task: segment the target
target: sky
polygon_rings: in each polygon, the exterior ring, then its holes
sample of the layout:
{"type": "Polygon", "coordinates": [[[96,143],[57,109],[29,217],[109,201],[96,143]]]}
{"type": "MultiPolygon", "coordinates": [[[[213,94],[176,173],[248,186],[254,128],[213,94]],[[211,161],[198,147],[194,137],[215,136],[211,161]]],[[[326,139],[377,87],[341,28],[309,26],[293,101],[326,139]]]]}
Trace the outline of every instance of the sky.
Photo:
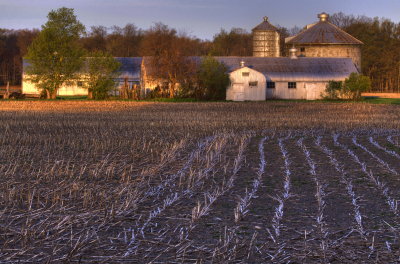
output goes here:
{"type": "Polygon", "coordinates": [[[268,16],[271,23],[289,28],[296,26],[302,27],[318,20],[317,14],[323,12],[331,13],[342,12],[346,14],[363,15],[371,17],[383,17],[388,18],[397,23],[400,23],[400,0],[0,0],[0,28],[16,29],[33,28],[38,28],[47,21],[46,17],[49,11],[63,6],[73,8],[79,20],[87,27],[101,25],[109,27],[114,25],[123,26],[128,23],[132,23],[145,30],[157,22],[162,22],[178,30],[203,39],[210,39],[223,28],[229,30],[234,27],[243,28],[249,31],[261,22],[264,16],[268,16]]]}

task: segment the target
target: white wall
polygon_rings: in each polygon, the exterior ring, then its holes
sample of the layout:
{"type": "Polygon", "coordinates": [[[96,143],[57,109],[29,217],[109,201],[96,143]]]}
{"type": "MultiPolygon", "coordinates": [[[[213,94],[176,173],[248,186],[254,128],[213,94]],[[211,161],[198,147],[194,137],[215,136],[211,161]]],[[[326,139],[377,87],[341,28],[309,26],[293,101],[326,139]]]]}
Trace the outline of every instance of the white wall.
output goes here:
{"type": "Polygon", "coordinates": [[[235,71],[230,74],[231,84],[227,89],[226,96],[226,100],[239,101],[264,101],[266,98],[266,80],[265,76],[261,73],[251,69],[247,67],[243,67],[235,71]],[[257,86],[250,86],[249,83],[252,82],[257,82],[257,86]],[[249,73],[249,76],[243,76],[243,72],[249,73]]]}
{"type": "MultiPolygon", "coordinates": [[[[77,85],[62,85],[64,86],[60,87],[57,93],[58,96],[84,96],[88,95],[88,91],[87,89],[82,87],[78,87],[77,85]]],[[[22,88],[22,92],[23,94],[32,95],[40,95],[40,90],[36,88],[35,84],[31,83],[31,82],[26,80],[25,76],[23,76],[22,88]]]]}
{"type": "Polygon", "coordinates": [[[58,91],[58,95],[61,96],[81,96],[88,95],[88,89],[86,89],[75,85],[73,86],[62,86],[58,91]]]}
{"type": "Polygon", "coordinates": [[[39,95],[40,93],[40,92],[32,82],[26,81],[25,76],[23,76],[22,83],[22,92],[23,94],[34,95],[39,95]]]}
{"type": "Polygon", "coordinates": [[[288,88],[288,82],[275,82],[275,89],[266,89],[267,99],[300,99],[313,100],[322,99],[321,95],[326,89],[327,82],[297,82],[297,88],[288,88]]]}

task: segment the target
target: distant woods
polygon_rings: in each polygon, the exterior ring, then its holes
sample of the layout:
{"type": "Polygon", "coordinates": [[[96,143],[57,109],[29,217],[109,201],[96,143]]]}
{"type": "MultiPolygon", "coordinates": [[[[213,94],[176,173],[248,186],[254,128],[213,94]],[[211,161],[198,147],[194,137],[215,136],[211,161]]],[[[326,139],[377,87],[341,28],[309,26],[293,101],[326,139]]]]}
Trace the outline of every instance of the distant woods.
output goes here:
{"type": "MultiPolygon", "coordinates": [[[[173,53],[182,56],[252,56],[252,34],[244,29],[234,28],[229,31],[222,29],[210,40],[202,40],[185,33],[180,32],[161,23],[157,23],[146,31],[132,24],[128,24],[123,27],[114,26],[109,28],[102,26],[92,26],[80,40],[80,45],[89,52],[99,51],[106,52],[115,57],[159,56],[161,52],[166,52],[169,46],[174,48],[173,53]]],[[[373,91],[391,91],[400,92],[400,25],[387,19],[371,18],[363,16],[358,17],[337,13],[331,16],[330,21],[365,43],[362,49],[362,72],[371,78],[373,91]]],[[[17,85],[21,83],[22,71],[22,57],[26,55],[27,49],[40,30],[16,30],[0,29],[0,86],[9,81],[11,85],[17,85]]],[[[299,32],[302,28],[296,27],[289,29],[277,26],[281,34],[281,44],[283,52],[284,38],[299,32]]]]}
{"type": "Polygon", "coordinates": [[[386,92],[400,92],[400,23],[397,24],[388,19],[371,18],[363,16],[356,17],[351,15],[346,15],[342,13],[336,13],[330,19],[330,21],[342,28],[347,32],[363,42],[362,53],[362,70],[363,74],[369,76],[372,82],[372,90],[386,92]]]}
{"type": "Polygon", "coordinates": [[[0,29],[0,85],[2,85],[9,81],[11,85],[17,85],[21,83],[22,73],[22,57],[26,55],[29,46],[37,35],[40,30],[14,30],[0,29]]]}

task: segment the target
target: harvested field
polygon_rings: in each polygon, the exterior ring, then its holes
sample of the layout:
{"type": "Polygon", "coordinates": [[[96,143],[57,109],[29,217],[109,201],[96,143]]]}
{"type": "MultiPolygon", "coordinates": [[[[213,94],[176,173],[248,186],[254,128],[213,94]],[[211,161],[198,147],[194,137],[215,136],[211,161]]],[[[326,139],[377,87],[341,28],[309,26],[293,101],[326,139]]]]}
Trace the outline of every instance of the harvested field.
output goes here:
{"type": "Polygon", "coordinates": [[[400,93],[364,93],[361,95],[367,97],[371,97],[388,98],[400,98],[400,93]]]}
{"type": "Polygon", "coordinates": [[[400,207],[400,108],[392,105],[275,102],[267,103],[170,103],[9,101],[0,104],[0,263],[400,263],[400,207]]]}

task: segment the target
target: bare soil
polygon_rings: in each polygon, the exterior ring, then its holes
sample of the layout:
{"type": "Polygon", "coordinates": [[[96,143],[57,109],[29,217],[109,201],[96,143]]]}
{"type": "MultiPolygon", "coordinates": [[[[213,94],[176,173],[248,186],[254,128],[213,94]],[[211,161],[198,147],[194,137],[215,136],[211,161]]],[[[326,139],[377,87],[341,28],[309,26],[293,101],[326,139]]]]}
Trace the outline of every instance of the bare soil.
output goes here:
{"type": "Polygon", "coordinates": [[[0,104],[0,253],[0,263],[400,263],[400,212],[397,204],[400,199],[400,107],[387,105],[275,102],[271,103],[177,103],[89,102],[4,102],[0,104]]]}

